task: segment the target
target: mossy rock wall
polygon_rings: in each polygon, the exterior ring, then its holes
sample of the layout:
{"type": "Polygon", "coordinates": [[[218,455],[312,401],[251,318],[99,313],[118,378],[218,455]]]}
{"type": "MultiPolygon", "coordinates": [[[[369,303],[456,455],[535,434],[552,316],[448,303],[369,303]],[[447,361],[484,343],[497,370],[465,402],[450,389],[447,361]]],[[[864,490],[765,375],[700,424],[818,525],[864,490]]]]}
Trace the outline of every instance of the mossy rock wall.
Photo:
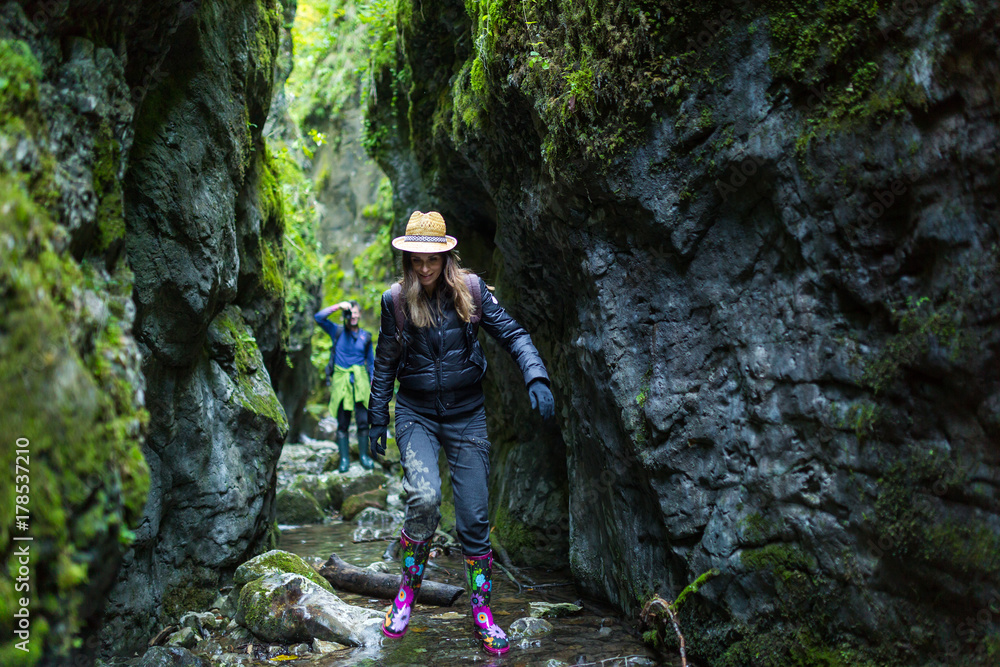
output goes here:
{"type": "Polygon", "coordinates": [[[1000,462],[995,444],[1000,436],[1000,221],[995,204],[998,130],[996,3],[826,3],[464,2],[427,6],[400,0],[391,23],[395,35],[378,54],[369,114],[373,151],[392,180],[400,227],[410,209],[441,210],[468,263],[485,274],[501,302],[531,333],[552,375],[558,426],[547,431],[533,419],[517,371],[500,348],[489,343],[494,518],[499,533],[525,558],[546,527],[563,520],[565,553],[582,588],[633,612],[654,592],[670,600],[703,572],[719,570],[681,609],[689,653],[711,665],[990,664],[997,650],[1000,525],[1000,462]],[[545,510],[531,488],[542,486],[565,497],[564,507],[545,510]]]}
{"type": "MultiPolygon", "coordinates": [[[[286,223],[287,195],[278,185],[279,162],[261,139],[276,76],[275,63],[284,8],[272,0],[250,2],[166,0],[153,6],[114,1],[83,3],[4,3],[0,9],[0,185],[3,191],[0,275],[3,433],[31,442],[32,632],[28,654],[14,649],[7,632],[0,646],[2,664],[63,664],[101,652],[133,653],[169,618],[208,606],[239,563],[273,544],[275,466],[287,424],[271,378],[287,367],[292,324],[285,312],[286,297],[309,298],[307,255],[309,244],[302,241],[305,218],[286,223]]],[[[0,501],[4,521],[0,542],[6,565],[14,549],[13,495],[0,501]]],[[[0,624],[8,628],[20,594],[6,578],[0,585],[0,624]]],[[[288,405],[297,405],[304,383],[293,379],[282,384],[288,405]]],[[[3,457],[13,471],[13,449],[5,446],[3,457]]],[[[309,359],[308,338],[295,351],[309,359]]]]}

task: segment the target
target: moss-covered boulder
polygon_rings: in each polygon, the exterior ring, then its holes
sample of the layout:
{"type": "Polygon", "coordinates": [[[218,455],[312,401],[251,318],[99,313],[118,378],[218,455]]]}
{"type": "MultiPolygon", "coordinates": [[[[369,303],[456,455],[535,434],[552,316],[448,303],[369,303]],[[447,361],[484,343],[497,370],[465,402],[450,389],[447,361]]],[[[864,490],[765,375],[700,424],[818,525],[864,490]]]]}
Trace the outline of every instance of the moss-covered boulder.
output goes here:
{"type": "Polygon", "coordinates": [[[241,591],[236,621],[264,641],[286,644],[293,642],[310,641],[314,638],[354,646],[378,643],[381,639],[379,624],[382,618],[382,612],[348,605],[334,594],[298,574],[278,573],[250,581],[241,591]]]}
{"type": "Polygon", "coordinates": [[[387,509],[387,490],[378,488],[355,495],[350,496],[345,499],[341,508],[342,518],[346,521],[350,521],[360,512],[365,508],[372,507],[384,510],[387,509]]]}
{"type": "Polygon", "coordinates": [[[291,573],[303,576],[328,591],[333,592],[331,585],[308,564],[300,557],[289,552],[278,550],[271,550],[244,563],[235,570],[233,582],[235,587],[241,587],[254,580],[277,573],[291,573]]]}
{"type": "Polygon", "coordinates": [[[310,495],[314,498],[322,510],[331,507],[331,499],[329,491],[330,481],[333,476],[328,474],[303,474],[297,476],[288,488],[299,489],[310,495]]]}
{"type": "Polygon", "coordinates": [[[384,474],[372,472],[344,482],[343,491],[345,498],[363,493],[383,486],[387,483],[387,478],[384,474]]]}
{"type": "Polygon", "coordinates": [[[276,499],[277,520],[281,524],[298,525],[310,523],[318,523],[322,521],[324,514],[316,499],[308,492],[299,488],[281,489],[277,494],[276,499]]]}

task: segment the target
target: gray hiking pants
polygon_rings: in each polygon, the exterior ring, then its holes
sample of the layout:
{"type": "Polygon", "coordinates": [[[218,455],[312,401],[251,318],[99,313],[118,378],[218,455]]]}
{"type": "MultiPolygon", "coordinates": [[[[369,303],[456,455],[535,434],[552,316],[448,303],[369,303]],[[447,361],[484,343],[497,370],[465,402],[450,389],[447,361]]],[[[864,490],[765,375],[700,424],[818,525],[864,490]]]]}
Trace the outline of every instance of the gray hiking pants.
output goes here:
{"type": "Polygon", "coordinates": [[[404,527],[407,535],[416,540],[426,540],[432,536],[440,520],[441,484],[438,465],[439,451],[443,446],[449,466],[454,499],[457,533],[465,554],[469,556],[481,556],[489,550],[488,485],[490,443],[487,438],[485,407],[481,407],[467,415],[442,421],[422,416],[404,406],[397,405],[395,415],[395,433],[404,472],[403,486],[408,495],[404,527]]]}

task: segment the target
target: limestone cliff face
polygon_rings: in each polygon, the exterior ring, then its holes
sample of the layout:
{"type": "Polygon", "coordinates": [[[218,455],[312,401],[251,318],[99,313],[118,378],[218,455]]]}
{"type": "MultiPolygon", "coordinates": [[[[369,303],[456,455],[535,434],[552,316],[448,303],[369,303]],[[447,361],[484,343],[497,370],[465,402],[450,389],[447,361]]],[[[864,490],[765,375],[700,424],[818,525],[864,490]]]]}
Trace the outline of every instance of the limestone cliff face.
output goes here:
{"type": "MultiPolygon", "coordinates": [[[[0,269],[3,433],[31,440],[35,543],[32,661],[63,664],[77,640],[80,652],[141,650],[163,618],[210,603],[218,587],[244,559],[269,546],[274,517],[275,466],[288,423],[271,382],[284,371],[291,327],[283,312],[289,285],[282,199],[275,162],[260,135],[271,104],[283,10],[275,1],[177,0],[147,5],[116,2],[3,3],[0,7],[0,186],[4,188],[0,269]]],[[[293,404],[306,388],[285,377],[286,398],[293,404]]],[[[0,583],[5,616],[14,611],[14,590],[0,583]]],[[[0,662],[25,658],[6,643],[0,662]]],[[[0,550],[9,554],[13,544],[5,526],[0,550]]],[[[4,526],[14,523],[4,500],[4,526]]]]}
{"type": "Polygon", "coordinates": [[[681,611],[689,649],[710,664],[821,664],[830,650],[881,664],[912,664],[960,655],[983,665],[997,645],[1000,568],[1000,290],[998,286],[998,43],[996,2],[957,7],[947,3],[811,5],[712,3],[696,9],[676,4],[566,2],[509,10],[498,3],[399,10],[396,60],[384,72],[371,119],[394,129],[382,140],[380,162],[393,181],[399,215],[415,208],[441,210],[474,268],[484,270],[502,302],[530,332],[548,364],[557,403],[558,426],[545,431],[529,415],[520,379],[501,351],[491,349],[491,425],[495,446],[494,513],[499,532],[524,558],[564,549],[581,587],[632,611],[654,591],[670,599],[699,574],[720,570],[681,611]]]}

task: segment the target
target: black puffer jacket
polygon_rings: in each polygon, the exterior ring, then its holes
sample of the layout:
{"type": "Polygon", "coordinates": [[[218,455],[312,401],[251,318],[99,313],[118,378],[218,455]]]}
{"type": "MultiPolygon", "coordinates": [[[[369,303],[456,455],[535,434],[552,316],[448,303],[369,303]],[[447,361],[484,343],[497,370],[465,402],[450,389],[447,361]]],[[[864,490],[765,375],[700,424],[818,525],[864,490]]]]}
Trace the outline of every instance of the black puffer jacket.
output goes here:
{"type": "MultiPolygon", "coordinates": [[[[445,418],[466,413],[481,406],[484,402],[482,382],[488,364],[476,336],[477,326],[461,321],[451,301],[446,302],[442,316],[435,327],[417,328],[407,317],[401,342],[397,341],[394,308],[391,292],[387,290],[382,296],[380,333],[376,350],[368,417],[371,424],[389,424],[388,404],[391,398],[395,378],[401,383],[396,402],[429,417],[445,418]]],[[[483,281],[479,278],[482,297],[482,312],[479,324],[509,352],[521,369],[526,385],[539,378],[547,384],[549,380],[543,363],[527,332],[503,309],[489,291],[483,281]]]]}

